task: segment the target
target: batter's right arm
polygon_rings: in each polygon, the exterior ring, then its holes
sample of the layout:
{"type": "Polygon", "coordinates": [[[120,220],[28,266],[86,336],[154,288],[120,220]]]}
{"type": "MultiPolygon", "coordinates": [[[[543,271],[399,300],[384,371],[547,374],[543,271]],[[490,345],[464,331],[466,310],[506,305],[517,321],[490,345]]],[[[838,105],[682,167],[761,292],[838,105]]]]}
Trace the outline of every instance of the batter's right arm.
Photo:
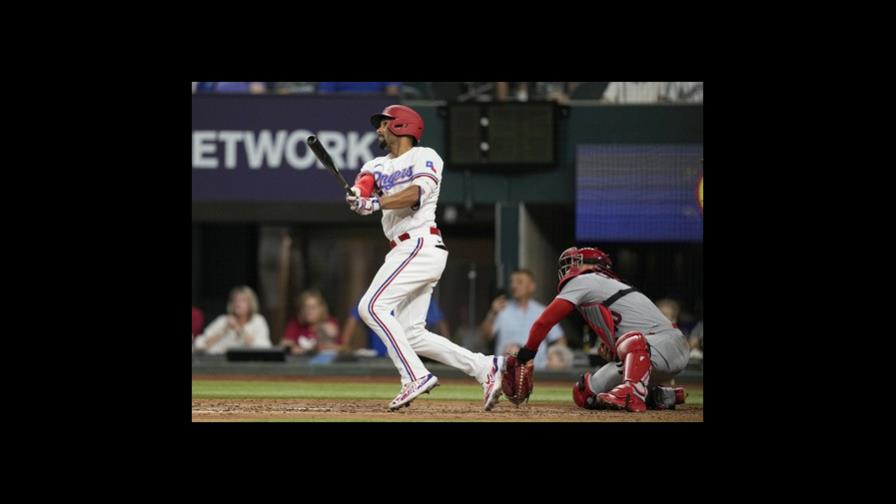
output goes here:
{"type": "Polygon", "coordinates": [[[394,209],[409,208],[417,205],[421,195],[421,187],[413,184],[403,190],[393,195],[383,196],[380,200],[381,209],[394,209]]]}

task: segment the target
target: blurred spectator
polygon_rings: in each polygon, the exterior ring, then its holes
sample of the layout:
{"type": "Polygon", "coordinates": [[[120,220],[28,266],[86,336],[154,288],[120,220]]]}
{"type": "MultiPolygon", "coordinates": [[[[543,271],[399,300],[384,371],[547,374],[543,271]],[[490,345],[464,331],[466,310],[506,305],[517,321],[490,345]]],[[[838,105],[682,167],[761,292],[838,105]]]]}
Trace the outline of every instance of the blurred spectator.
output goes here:
{"type": "Polygon", "coordinates": [[[548,348],[548,356],[546,368],[550,370],[561,370],[573,368],[574,355],[572,350],[565,346],[555,345],[548,348]]]}
{"type": "Polygon", "coordinates": [[[497,101],[508,101],[511,88],[513,91],[513,98],[517,101],[526,102],[529,96],[528,82],[495,82],[495,97],[497,101]]]}
{"type": "Polygon", "coordinates": [[[296,300],[295,310],[296,314],[289,319],[281,342],[281,346],[288,348],[291,354],[296,355],[326,351],[334,351],[339,349],[341,345],[338,320],[329,314],[327,303],[320,292],[313,290],[309,290],[300,294],[296,300]]]}
{"type": "Polygon", "coordinates": [[[703,358],[703,322],[701,319],[691,332],[689,337],[690,357],[695,359],[702,360],[703,358]]]}
{"type": "MultiPolygon", "coordinates": [[[[341,339],[348,344],[359,327],[363,327],[365,336],[366,346],[362,347],[374,351],[376,357],[384,357],[388,355],[386,347],[378,335],[365,324],[360,322],[361,321],[357,305],[359,303],[355,303],[352,308],[351,317],[347,320],[342,332],[341,339]]],[[[435,297],[432,296],[428,309],[426,317],[426,327],[431,331],[450,339],[450,331],[447,323],[435,297]]]]}
{"type": "Polygon", "coordinates": [[[511,99],[523,102],[530,100],[545,101],[556,101],[560,103],[564,103],[568,102],[570,94],[576,83],[564,82],[494,82],[495,88],[494,94],[497,101],[507,101],[511,99]]]}
{"type": "Polygon", "coordinates": [[[703,82],[670,82],[667,94],[667,99],[672,102],[695,103],[703,103],[703,82]]]}
{"type": "Polygon", "coordinates": [[[269,329],[263,316],[258,313],[258,299],[253,290],[247,286],[240,286],[231,290],[227,307],[227,314],[216,318],[195,341],[195,348],[211,354],[222,354],[231,348],[271,348],[269,329]]]}
{"type": "Polygon", "coordinates": [[[673,327],[678,328],[678,319],[681,311],[680,304],[676,301],[670,298],[663,298],[655,302],[655,304],[666,317],[668,319],[672,322],[673,327]]]}
{"type": "Polygon", "coordinates": [[[204,323],[204,315],[202,311],[193,305],[192,310],[192,337],[194,340],[196,336],[201,333],[204,323]]]}
{"type": "Polygon", "coordinates": [[[610,103],[630,104],[641,103],[676,102],[702,103],[702,96],[703,82],[610,82],[604,93],[602,101],[610,103]]]}
{"type": "Polygon", "coordinates": [[[550,101],[555,101],[559,103],[564,104],[568,102],[572,87],[571,87],[569,82],[536,82],[536,95],[538,99],[550,101]]]}
{"type": "MultiPolygon", "coordinates": [[[[514,302],[509,303],[504,295],[498,296],[493,302],[491,308],[481,326],[482,333],[488,340],[495,339],[495,355],[501,355],[518,350],[527,341],[530,328],[546,307],[542,304],[532,299],[536,286],[533,275],[529,270],[521,269],[511,273],[511,294],[514,302]]],[[[547,347],[557,342],[566,347],[564,333],[558,323],[550,331],[546,339],[542,343],[534,360],[535,369],[543,369],[547,363],[547,347]]]]}
{"type": "Polygon", "coordinates": [[[194,92],[203,93],[239,93],[262,94],[266,93],[267,87],[265,82],[197,82],[195,86],[194,92]]]}
{"type": "Polygon", "coordinates": [[[658,82],[610,82],[604,93],[602,101],[613,103],[627,104],[640,103],[656,103],[664,99],[668,83],[658,82]]]}
{"type": "Polygon", "coordinates": [[[360,93],[383,94],[396,96],[400,94],[401,82],[319,82],[317,88],[318,93],[360,93]]]}

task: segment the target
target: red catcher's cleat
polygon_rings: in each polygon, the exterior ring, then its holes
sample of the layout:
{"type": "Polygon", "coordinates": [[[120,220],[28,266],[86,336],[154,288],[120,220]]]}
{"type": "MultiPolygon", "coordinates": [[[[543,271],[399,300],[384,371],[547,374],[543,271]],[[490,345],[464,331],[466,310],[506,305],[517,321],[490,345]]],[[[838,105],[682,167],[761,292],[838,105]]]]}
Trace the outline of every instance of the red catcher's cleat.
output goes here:
{"type": "Polygon", "coordinates": [[[603,409],[606,407],[597,401],[597,395],[590,389],[589,382],[591,374],[586,371],[578,380],[574,385],[573,390],[573,397],[575,404],[582,408],[589,409],[603,409]]]}
{"type": "Polygon", "coordinates": [[[630,411],[631,412],[645,412],[647,408],[644,400],[637,396],[629,383],[623,383],[607,393],[601,393],[597,395],[597,400],[610,408],[630,411]]]}

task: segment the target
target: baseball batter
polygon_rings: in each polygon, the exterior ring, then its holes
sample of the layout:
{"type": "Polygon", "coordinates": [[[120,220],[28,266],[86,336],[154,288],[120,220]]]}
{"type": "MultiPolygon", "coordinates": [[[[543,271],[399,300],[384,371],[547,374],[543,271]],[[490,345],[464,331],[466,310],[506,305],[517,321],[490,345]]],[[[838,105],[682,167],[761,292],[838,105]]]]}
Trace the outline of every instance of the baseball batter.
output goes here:
{"type": "Polygon", "coordinates": [[[417,146],[422,137],[425,122],[412,108],[394,104],[371,118],[371,123],[377,132],[380,147],[389,151],[386,156],[378,157],[364,164],[346,201],[354,212],[364,216],[382,210],[382,227],[391,249],[358,306],[360,317],[383,341],[390,357],[401,375],[402,390],[389,405],[391,411],[408,405],[422,393],[429,393],[438,383],[438,378],[428,371],[419,356],[427,357],[454,367],[477,379],[483,386],[485,411],[491,410],[501,395],[500,380],[505,358],[474,353],[425,329],[425,318],[433,289],[439,280],[446,264],[448,250],[436,225],[435,215],[443,172],[443,161],[433,149],[417,146]]]}
{"type": "Polygon", "coordinates": [[[689,360],[689,349],[684,336],[660,311],[649,298],[623,282],[612,270],[612,262],[606,253],[594,247],[570,247],[560,255],[558,294],[533,325],[527,342],[515,358],[522,365],[533,358],[548,330],[577,308],[592,331],[599,337],[603,352],[612,362],[602,367],[592,374],[586,372],[573,387],[573,398],[578,406],[588,409],[621,409],[634,412],[643,412],[649,407],[657,409],[671,408],[684,402],[684,390],[680,388],[662,387],[660,383],[670,380],[684,369],[689,360]]]}

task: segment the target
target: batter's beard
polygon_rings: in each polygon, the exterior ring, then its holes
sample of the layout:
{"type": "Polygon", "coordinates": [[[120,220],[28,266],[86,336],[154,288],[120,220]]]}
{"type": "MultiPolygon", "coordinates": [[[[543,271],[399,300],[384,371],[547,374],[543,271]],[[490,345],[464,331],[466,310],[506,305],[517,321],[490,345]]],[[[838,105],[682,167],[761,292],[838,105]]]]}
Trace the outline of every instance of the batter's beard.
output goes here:
{"type": "Polygon", "coordinates": [[[379,145],[382,150],[388,150],[387,141],[386,143],[385,139],[381,139],[383,140],[380,140],[379,145]]]}

